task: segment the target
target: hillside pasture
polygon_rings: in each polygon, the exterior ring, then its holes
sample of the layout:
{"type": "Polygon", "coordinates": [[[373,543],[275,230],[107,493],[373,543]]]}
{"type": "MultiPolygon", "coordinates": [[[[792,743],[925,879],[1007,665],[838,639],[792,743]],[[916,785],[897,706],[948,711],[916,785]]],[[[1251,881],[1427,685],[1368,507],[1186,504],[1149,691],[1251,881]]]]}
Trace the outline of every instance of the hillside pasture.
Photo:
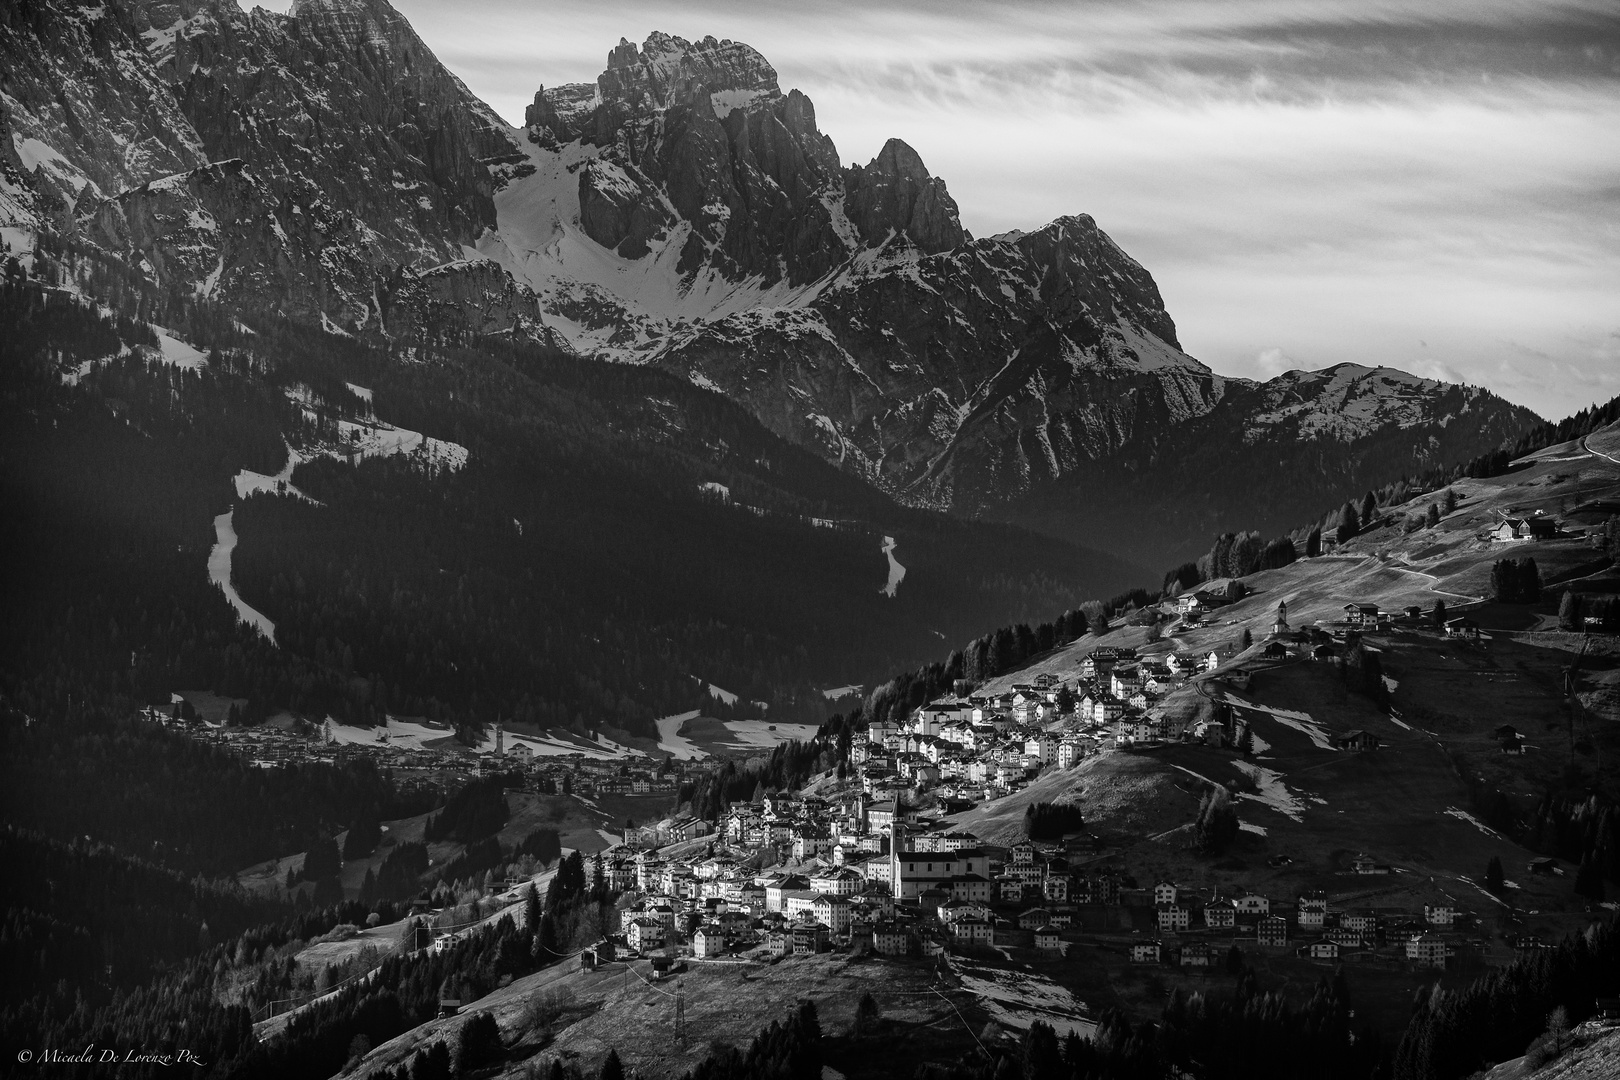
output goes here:
{"type": "MultiPolygon", "coordinates": [[[[547,795],[522,791],[506,791],[510,813],[506,824],[495,835],[504,848],[513,848],[539,828],[556,828],[562,847],[592,853],[610,846],[602,831],[619,831],[623,817],[616,822],[605,812],[571,796],[547,795]]],[[[367,871],[378,872],[389,854],[400,844],[423,842],[428,813],[382,823],[384,837],[375,852],[345,861],[338,877],[346,898],[357,899],[367,871]]],[[[260,895],[285,895],[285,879],[289,868],[302,867],[303,852],[252,865],[238,873],[237,879],[244,889],[260,895]]],[[[434,880],[431,867],[443,867],[465,852],[468,845],[454,839],[426,841],[430,865],[427,882],[434,880]]],[[[631,803],[632,809],[654,810],[650,796],[647,803],[631,803]]],[[[347,834],[346,829],[335,837],[340,850],[347,834]]],[[[313,886],[302,882],[297,888],[308,890],[313,886]]]]}
{"type": "Polygon", "coordinates": [[[431,1021],[373,1049],[351,1075],[361,1079],[410,1060],[416,1050],[442,1038],[454,1047],[460,1027],[473,1011],[493,1014],[509,1049],[507,1063],[490,1075],[522,1077],[529,1066],[559,1059],[579,1066],[587,1077],[596,1075],[609,1048],[616,1049],[628,1074],[655,1080],[673,1080],[695,1067],[716,1043],[745,1048],[772,1020],[787,1020],[803,999],[815,1003],[823,1033],[825,1064],[851,1080],[888,1078],[925,1042],[935,1056],[941,1051],[966,1054],[975,1047],[974,1033],[987,1017],[960,988],[938,983],[932,967],[916,961],[868,959],[829,954],[787,958],[771,964],[690,962],[676,978],[653,983],[649,962],[617,963],[593,972],[581,971],[577,961],[568,961],[516,981],[467,1006],[462,1016],[431,1021]],[[859,1040],[849,1035],[858,1001],[870,992],[882,1012],[878,1036],[859,1040]],[[549,995],[571,1003],[552,1026],[548,1042],[526,1012],[529,1001],[549,995]],[[684,1046],[675,1040],[676,981],[684,997],[687,1037],[684,1046]]]}

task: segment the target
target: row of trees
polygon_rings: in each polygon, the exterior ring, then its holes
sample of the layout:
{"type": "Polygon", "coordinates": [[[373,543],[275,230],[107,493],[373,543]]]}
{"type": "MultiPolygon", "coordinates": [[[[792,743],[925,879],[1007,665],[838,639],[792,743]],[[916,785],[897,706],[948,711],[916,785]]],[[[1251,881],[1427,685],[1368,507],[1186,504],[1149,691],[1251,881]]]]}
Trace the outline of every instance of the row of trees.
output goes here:
{"type": "Polygon", "coordinates": [[[1223,577],[1244,577],[1262,570],[1281,568],[1297,560],[1297,552],[1293,541],[1288,535],[1267,541],[1259,532],[1250,531],[1242,533],[1224,533],[1217,538],[1211,550],[1199,559],[1196,565],[1200,579],[1205,581],[1223,577]]]}
{"type": "Polygon", "coordinates": [[[430,841],[452,839],[469,842],[485,838],[500,830],[507,822],[510,812],[504,793],[506,786],[520,778],[498,775],[472,779],[448,798],[442,809],[428,818],[424,827],[424,838],[430,841]]]}
{"type": "Polygon", "coordinates": [[[1055,803],[1049,802],[1036,802],[1027,807],[1025,815],[1026,836],[1034,840],[1057,840],[1068,834],[1079,832],[1086,826],[1082,807],[1072,802],[1055,803]]]}
{"type": "Polygon", "coordinates": [[[1538,568],[1534,558],[1497,560],[1493,565],[1491,578],[1494,595],[1499,602],[1528,604],[1539,602],[1541,595],[1541,582],[1538,568]]]}

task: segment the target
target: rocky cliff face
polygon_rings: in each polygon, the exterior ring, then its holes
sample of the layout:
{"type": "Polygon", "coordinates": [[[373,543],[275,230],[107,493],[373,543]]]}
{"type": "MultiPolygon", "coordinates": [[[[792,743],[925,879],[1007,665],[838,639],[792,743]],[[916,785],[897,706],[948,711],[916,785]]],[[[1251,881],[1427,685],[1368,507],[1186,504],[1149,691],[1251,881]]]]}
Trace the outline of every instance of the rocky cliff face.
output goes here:
{"type": "Polygon", "coordinates": [[[775,71],[759,53],[744,44],[707,38],[695,43],[656,32],[640,48],[622,39],[596,83],[540,89],[525,118],[539,146],[550,148],[576,142],[594,152],[592,163],[578,172],[579,223],[588,238],[626,258],[639,259],[680,235],[675,273],[685,279],[707,271],[735,281],[757,278],[765,287],[813,283],[847,260],[859,242],[901,233],[929,252],[947,249],[964,239],[955,204],[910,148],[894,139],[870,166],[842,169],[833,142],[817,128],[813,104],[797,90],[782,94],[775,71]]]}
{"type": "MultiPolygon", "coordinates": [[[[466,267],[468,247],[495,222],[492,195],[504,171],[520,161],[510,129],[439,64],[401,16],[380,0],[300,0],[287,15],[241,8],[230,0],[140,0],[126,5],[47,0],[0,24],[0,54],[7,66],[4,105],[38,198],[33,210],[117,253],[167,287],[261,308],[271,307],[353,329],[381,328],[380,288],[400,268],[446,267],[429,280],[447,284],[466,267]]],[[[475,280],[449,288],[445,295],[486,292],[481,270],[469,269],[475,280]]],[[[511,312],[534,324],[539,312],[526,298],[511,312]]],[[[488,321],[473,311],[465,325],[488,321]]]]}
{"type": "Polygon", "coordinates": [[[1085,292],[1040,254],[1090,245],[1099,275],[1119,275],[1135,266],[1086,219],[1066,219],[1027,237],[981,239],[932,255],[898,237],[864,253],[797,308],[742,311],[676,334],[657,361],[745,400],[778,432],[821,449],[916,502],[972,510],[1117,449],[1140,430],[1171,425],[1207,411],[1223,393],[1224,381],[1153,334],[1156,327],[1174,335],[1153,291],[1085,292]]]}
{"type": "Polygon", "coordinates": [[[533,287],[581,351],[665,365],[744,402],[778,432],[821,451],[915,502],[970,510],[1118,446],[1142,425],[1171,423],[1207,411],[1220,396],[1223,382],[1180,350],[1152,278],[1085,217],[1064,218],[1034,233],[975,240],[963,229],[955,202],[913,149],[895,138],[869,164],[842,167],[834,144],[817,128],[813,104],[796,90],[783,94],[774,71],[759,53],[739,43],[654,35],[640,48],[621,40],[595,84],[542,88],[527,113],[532,171],[496,194],[498,233],[480,247],[533,287]],[[594,253],[603,248],[618,261],[604,266],[594,253]]]}
{"type": "Polygon", "coordinates": [[[868,164],[843,167],[809,100],[795,90],[783,94],[771,65],[745,44],[653,34],[641,48],[621,40],[595,83],[541,89],[527,112],[529,169],[496,194],[497,229],[479,248],[537,291],[544,309],[580,352],[662,365],[743,402],[769,426],[916,503],[978,514],[1136,453],[1227,403],[1215,427],[1221,439],[1311,438],[1347,447],[1388,426],[1414,433],[1437,419],[1444,388],[1418,379],[1374,393],[1333,373],[1289,376],[1264,386],[1222,379],[1184,352],[1152,277],[1083,214],[1031,231],[975,240],[962,228],[955,201],[909,145],[894,139],[868,164]]]}

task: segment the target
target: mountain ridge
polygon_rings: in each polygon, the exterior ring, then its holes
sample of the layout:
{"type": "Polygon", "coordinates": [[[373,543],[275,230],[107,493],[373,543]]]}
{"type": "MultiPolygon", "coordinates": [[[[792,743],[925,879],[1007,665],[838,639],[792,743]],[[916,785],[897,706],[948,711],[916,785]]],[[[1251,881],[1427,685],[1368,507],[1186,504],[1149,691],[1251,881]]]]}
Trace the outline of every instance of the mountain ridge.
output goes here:
{"type": "MultiPolygon", "coordinates": [[[[1084,214],[1066,215],[1036,229],[977,239],[962,227],[955,199],[908,144],[892,138],[869,163],[844,165],[806,95],[787,89],[761,53],[740,42],[653,33],[639,46],[621,38],[596,82],[540,88],[517,129],[470,93],[384,0],[300,0],[287,15],[242,11],[227,0],[153,0],[109,7],[58,0],[35,9],[59,16],[47,27],[18,16],[0,24],[0,53],[22,73],[0,99],[7,139],[1,204],[15,239],[46,224],[82,235],[172,292],[273,311],[402,344],[512,333],[597,358],[655,364],[740,402],[771,429],[910,503],[967,515],[1007,516],[1019,500],[1085,485],[1100,467],[1124,486],[1137,459],[1196,419],[1235,445],[1205,444],[1214,455],[1305,436],[1337,463],[1306,478],[1322,503],[1394,478],[1358,461],[1413,471],[1480,452],[1535,419],[1531,413],[1472,388],[1460,407],[1479,414],[1479,424],[1445,425],[1446,385],[1409,376],[1282,377],[1262,385],[1219,375],[1185,352],[1152,275],[1084,214]],[[101,142],[69,137],[99,115],[114,135],[101,142]],[[1391,424],[1401,447],[1368,454],[1368,440],[1389,442],[1391,424]],[[1240,401],[1255,415],[1231,419],[1240,401]]],[[[1087,534],[1085,514],[1042,526],[1069,539],[1087,534]]],[[[1163,514],[1145,523],[1150,532],[1179,527],[1163,514]]]]}

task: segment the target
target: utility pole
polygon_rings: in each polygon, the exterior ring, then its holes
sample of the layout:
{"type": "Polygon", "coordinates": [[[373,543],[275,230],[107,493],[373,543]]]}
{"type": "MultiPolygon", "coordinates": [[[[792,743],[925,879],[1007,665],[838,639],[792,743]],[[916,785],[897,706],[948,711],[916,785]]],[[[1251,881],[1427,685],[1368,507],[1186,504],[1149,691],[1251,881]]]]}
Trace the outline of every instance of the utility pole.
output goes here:
{"type": "Polygon", "coordinates": [[[677,981],[676,988],[675,1017],[675,1036],[676,1044],[684,1050],[687,1044],[686,1018],[685,1013],[684,990],[681,984],[677,981]]]}

